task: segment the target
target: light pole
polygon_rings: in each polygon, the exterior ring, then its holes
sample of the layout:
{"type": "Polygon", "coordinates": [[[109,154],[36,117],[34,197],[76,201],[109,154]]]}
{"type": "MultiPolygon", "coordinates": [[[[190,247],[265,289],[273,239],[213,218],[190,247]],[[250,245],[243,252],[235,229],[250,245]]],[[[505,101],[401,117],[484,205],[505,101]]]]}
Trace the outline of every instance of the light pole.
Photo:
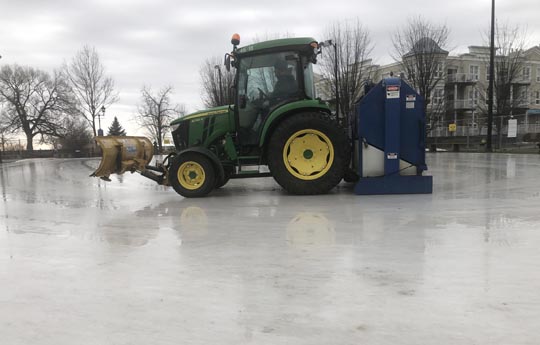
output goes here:
{"type": "Polygon", "coordinates": [[[215,65],[214,68],[217,69],[218,73],[219,83],[219,105],[224,105],[223,95],[222,78],[222,74],[220,65],[215,65]]]}
{"type": "Polygon", "coordinates": [[[105,116],[105,112],[106,110],[105,106],[102,106],[100,110],[97,115],[98,119],[98,125],[99,127],[98,132],[98,136],[103,136],[103,130],[101,128],[101,123],[100,119],[105,116]]]}
{"type": "MultiPolygon", "coordinates": [[[[4,149],[4,139],[3,132],[0,139],[3,141],[1,143],[2,147],[0,151],[0,163],[2,163],[2,157],[4,149]]],[[[1,54],[0,56],[0,60],[2,58],[1,54]]]]}
{"type": "Polygon", "coordinates": [[[494,81],[495,75],[494,61],[495,49],[494,45],[495,27],[495,0],[492,0],[491,19],[491,25],[490,48],[490,63],[489,68],[490,74],[488,92],[488,122],[487,133],[486,148],[486,152],[492,152],[492,137],[493,115],[494,81]]]}

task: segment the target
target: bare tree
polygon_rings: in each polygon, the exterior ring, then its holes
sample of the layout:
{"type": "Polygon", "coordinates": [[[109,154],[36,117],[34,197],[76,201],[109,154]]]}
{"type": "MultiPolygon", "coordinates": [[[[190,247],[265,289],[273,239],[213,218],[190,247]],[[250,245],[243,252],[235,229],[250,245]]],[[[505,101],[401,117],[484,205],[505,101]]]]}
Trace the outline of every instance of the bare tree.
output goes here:
{"type": "Polygon", "coordinates": [[[346,121],[345,118],[349,118],[353,110],[354,105],[361,93],[365,82],[371,77],[371,68],[366,65],[366,62],[373,49],[369,32],[358,20],[351,22],[335,22],[328,27],[325,34],[327,38],[332,40],[333,47],[328,48],[321,59],[320,64],[323,77],[329,84],[330,94],[336,101],[336,107],[338,111],[336,115],[340,122],[346,121]]]}
{"type": "Polygon", "coordinates": [[[34,68],[15,65],[3,66],[0,72],[0,100],[5,108],[1,120],[4,128],[12,132],[22,131],[25,135],[27,140],[27,151],[33,151],[33,139],[39,135],[43,139],[49,137],[58,137],[64,115],[73,111],[73,102],[68,84],[61,74],[56,71],[52,77],[47,73],[34,68]]]}
{"type": "Polygon", "coordinates": [[[201,67],[199,73],[203,91],[202,95],[202,99],[205,106],[210,108],[234,103],[233,96],[231,88],[234,82],[234,70],[228,71],[224,68],[222,59],[218,57],[213,57],[206,60],[201,67]]]}
{"type": "Polygon", "coordinates": [[[404,27],[397,30],[392,39],[394,49],[393,58],[402,64],[408,81],[425,100],[424,107],[427,122],[432,125],[438,112],[435,108],[429,107],[433,91],[438,84],[445,79],[446,75],[445,70],[445,61],[448,54],[448,41],[450,32],[446,24],[436,25],[419,16],[409,19],[404,27]]]}
{"type": "Polygon", "coordinates": [[[7,127],[2,123],[2,119],[6,116],[3,108],[1,108],[1,102],[0,105],[0,164],[2,161],[2,155],[5,150],[5,145],[9,137],[10,133],[7,127]]]}
{"type": "Polygon", "coordinates": [[[64,68],[67,76],[77,100],[80,113],[86,120],[92,128],[94,136],[97,136],[96,127],[96,117],[103,106],[107,107],[118,100],[118,95],[114,90],[114,80],[110,77],[106,76],[105,69],[95,48],[89,46],[85,46],[79,51],[78,51],[69,64],[66,64],[64,68]]]}
{"type": "Polygon", "coordinates": [[[163,88],[156,93],[153,93],[150,87],[144,86],[141,91],[141,101],[138,110],[137,120],[140,126],[146,129],[157,145],[159,152],[162,152],[162,143],[164,135],[169,127],[169,124],[174,117],[185,115],[185,109],[183,105],[173,105],[171,102],[170,95],[172,94],[173,90],[172,86],[167,86],[163,88]]]}

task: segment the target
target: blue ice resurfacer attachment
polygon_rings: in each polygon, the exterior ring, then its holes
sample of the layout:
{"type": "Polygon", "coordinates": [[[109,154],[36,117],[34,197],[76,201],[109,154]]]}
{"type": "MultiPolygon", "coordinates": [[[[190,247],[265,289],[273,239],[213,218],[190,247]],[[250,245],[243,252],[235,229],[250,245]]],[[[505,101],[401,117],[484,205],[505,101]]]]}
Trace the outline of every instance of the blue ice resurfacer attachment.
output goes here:
{"type": "Polygon", "coordinates": [[[423,108],[423,98],[412,88],[399,78],[386,78],[371,89],[357,106],[358,152],[358,173],[360,177],[355,187],[355,193],[364,195],[377,194],[401,194],[432,193],[432,176],[422,176],[423,172],[428,169],[425,162],[425,114],[423,108]]]}

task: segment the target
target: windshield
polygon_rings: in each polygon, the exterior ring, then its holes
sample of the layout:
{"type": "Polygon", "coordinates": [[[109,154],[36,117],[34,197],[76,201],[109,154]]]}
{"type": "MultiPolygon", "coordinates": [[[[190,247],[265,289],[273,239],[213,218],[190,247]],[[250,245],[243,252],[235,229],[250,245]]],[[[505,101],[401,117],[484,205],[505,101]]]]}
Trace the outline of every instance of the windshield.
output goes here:
{"type": "Polygon", "coordinates": [[[285,100],[298,95],[298,73],[297,69],[298,65],[298,54],[290,52],[282,52],[245,58],[241,60],[238,87],[238,96],[245,97],[252,102],[258,99],[263,95],[271,101],[275,102],[285,100]]]}

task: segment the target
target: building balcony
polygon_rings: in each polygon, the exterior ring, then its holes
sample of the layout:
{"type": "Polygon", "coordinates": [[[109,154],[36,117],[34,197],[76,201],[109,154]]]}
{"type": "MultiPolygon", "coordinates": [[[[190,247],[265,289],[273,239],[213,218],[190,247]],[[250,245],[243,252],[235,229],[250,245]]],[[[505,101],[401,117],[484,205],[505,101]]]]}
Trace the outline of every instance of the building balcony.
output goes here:
{"type": "Polygon", "coordinates": [[[449,107],[453,110],[472,110],[476,109],[478,104],[478,100],[470,99],[458,99],[456,100],[448,100],[449,107]]]}
{"type": "Polygon", "coordinates": [[[479,79],[479,75],[477,74],[463,73],[455,73],[451,74],[447,74],[447,83],[457,83],[468,84],[472,84],[476,83],[479,79]]]}
{"type": "Polygon", "coordinates": [[[518,76],[511,82],[512,84],[521,85],[527,85],[531,84],[531,80],[530,76],[526,77],[527,76],[518,76]]]}

